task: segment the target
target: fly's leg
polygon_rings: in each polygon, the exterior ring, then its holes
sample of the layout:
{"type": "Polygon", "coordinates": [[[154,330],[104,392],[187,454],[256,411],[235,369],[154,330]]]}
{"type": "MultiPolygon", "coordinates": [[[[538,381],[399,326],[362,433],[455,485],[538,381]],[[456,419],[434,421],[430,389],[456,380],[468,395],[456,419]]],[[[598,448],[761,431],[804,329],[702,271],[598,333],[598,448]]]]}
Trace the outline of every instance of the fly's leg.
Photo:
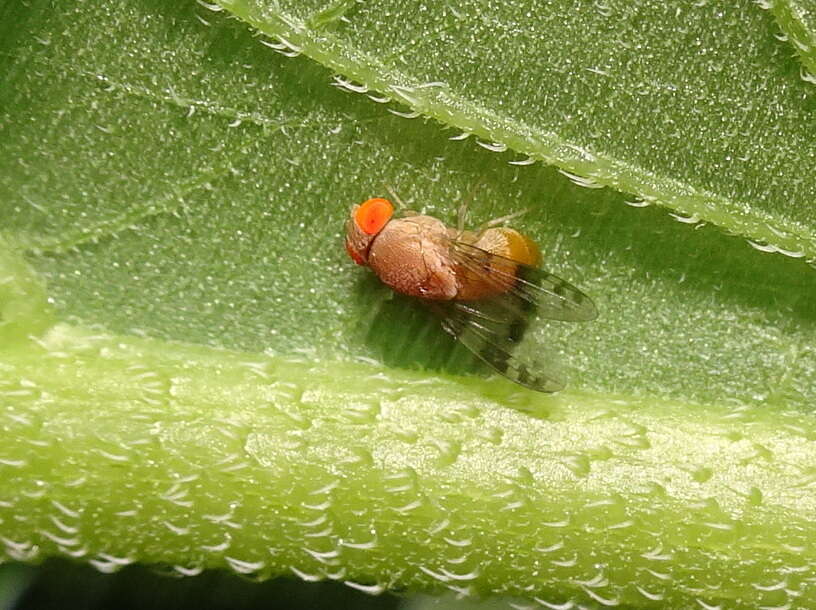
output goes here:
{"type": "Polygon", "coordinates": [[[388,183],[383,183],[384,188],[388,193],[391,198],[398,204],[399,208],[399,217],[408,217],[415,216],[419,215],[419,212],[413,210],[407,209],[406,205],[400,197],[392,187],[388,183]]]}
{"type": "Polygon", "coordinates": [[[494,227],[505,225],[510,221],[515,219],[525,214],[528,211],[527,207],[516,212],[500,217],[491,220],[483,224],[479,229],[479,233],[482,234],[487,230],[494,227]]]}
{"type": "Polygon", "coordinates": [[[408,208],[393,188],[387,183],[382,183],[385,189],[393,200],[398,203],[400,208],[404,210],[408,208]]]}
{"type": "Polygon", "coordinates": [[[473,200],[476,192],[484,179],[481,175],[470,188],[467,194],[459,206],[457,213],[457,240],[465,233],[465,227],[467,223],[468,207],[473,200]]]}
{"type": "Polygon", "coordinates": [[[465,199],[458,208],[457,213],[457,221],[456,238],[460,239],[465,230],[467,220],[468,208],[468,203],[465,199]]]}

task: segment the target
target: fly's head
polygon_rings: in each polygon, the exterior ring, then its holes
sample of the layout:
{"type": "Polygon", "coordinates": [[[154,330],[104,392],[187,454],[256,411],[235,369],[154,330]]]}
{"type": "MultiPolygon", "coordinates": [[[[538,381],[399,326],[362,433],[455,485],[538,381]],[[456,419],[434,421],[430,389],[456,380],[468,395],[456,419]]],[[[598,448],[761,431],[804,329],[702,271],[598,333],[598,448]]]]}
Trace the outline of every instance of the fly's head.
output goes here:
{"type": "Polygon", "coordinates": [[[368,265],[368,255],[372,242],[393,217],[394,208],[390,201],[382,198],[373,198],[353,207],[346,225],[346,235],[345,246],[350,257],[359,265],[368,265]]]}

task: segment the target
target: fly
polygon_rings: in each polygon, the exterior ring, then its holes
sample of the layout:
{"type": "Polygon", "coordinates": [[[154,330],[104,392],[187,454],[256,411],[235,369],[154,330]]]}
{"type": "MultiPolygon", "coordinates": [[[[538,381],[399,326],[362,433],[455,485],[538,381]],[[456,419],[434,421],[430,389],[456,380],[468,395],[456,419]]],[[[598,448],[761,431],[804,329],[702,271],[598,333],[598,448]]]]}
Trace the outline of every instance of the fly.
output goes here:
{"type": "Polygon", "coordinates": [[[395,218],[393,204],[385,198],[373,198],[353,207],[346,228],[346,251],[357,264],[370,267],[384,283],[397,292],[419,299],[440,316],[443,329],[498,372],[513,381],[531,389],[543,392],[553,392],[563,389],[565,382],[559,375],[534,361],[527,362],[513,355],[513,348],[520,342],[532,314],[536,312],[548,319],[577,322],[593,320],[598,312],[589,297],[569,283],[539,268],[540,251],[533,241],[514,229],[503,226],[489,228],[476,232],[449,227],[434,217],[407,212],[395,218]]]}

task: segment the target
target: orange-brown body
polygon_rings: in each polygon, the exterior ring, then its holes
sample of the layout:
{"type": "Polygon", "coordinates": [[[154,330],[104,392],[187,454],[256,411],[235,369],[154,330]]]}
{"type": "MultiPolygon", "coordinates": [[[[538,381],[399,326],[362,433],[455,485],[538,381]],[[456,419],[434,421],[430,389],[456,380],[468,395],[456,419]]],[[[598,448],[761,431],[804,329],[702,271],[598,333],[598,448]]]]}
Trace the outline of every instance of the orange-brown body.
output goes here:
{"type": "Polygon", "coordinates": [[[394,218],[394,208],[389,200],[374,197],[353,208],[346,227],[346,250],[356,263],[370,267],[383,282],[398,292],[421,299],[439,317],[444,330],[495,370],[520,385],[542,392],[554,392],[563,388],[565,383],[560,371],[550,363],[545,367],[534,358],[516,357],[514,348],[523,338],[530,316],[534,315],[553,320],[576,322],[593,320],[598,313],[591,299],[572,284],[538,267],[540,252],[532,241],[514,229],[499,227],[473,232],[448,227],[438,219],[429,216],[404,214],[401,218],[394,218]]]}
{"type": "Polygon", "coordinates": [[[509,290],[513,283],[516,267],[510,260],[536,267],[540,258],[539,250],[532,241],[515,230],[506,227],[492,228],[476,233],[449,228],[438,219],[424,215],[417,215],[386,219],[382,227],[373,234],[361,228],[354,218],[359,206],[355,206],[347,226],[346,247],[352,258],[359,264],[369,266],[384,283],[396,291],[410,296],[434,300],[472,300],[488,298],[509,290]],[[508,260],[494,259],[485,262],[488,267],[475,274],[457,264],[451,254],[451,240],[463,242],[508,260]],[[493,270],[504,271],[500,274],[489,274],[493,270]],[[491,277],[490,281],[485,279],[485,272],[491,277]]]}

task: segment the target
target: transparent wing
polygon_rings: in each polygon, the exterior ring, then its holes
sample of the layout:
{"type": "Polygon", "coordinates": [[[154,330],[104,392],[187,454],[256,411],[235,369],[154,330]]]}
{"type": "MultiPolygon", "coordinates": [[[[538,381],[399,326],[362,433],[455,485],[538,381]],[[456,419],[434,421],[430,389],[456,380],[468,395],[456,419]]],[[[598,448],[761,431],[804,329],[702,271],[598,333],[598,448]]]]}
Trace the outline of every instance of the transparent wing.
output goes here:
{"type": "Polygon", "coordinates": [[[597,310],[589,297],[569,283],[546,271],[496,255],[467,243],[452,239],[450,245],[452,262],[468,281],[482,283],[491,296],[479,299],[428,302],[429,306],[441,317],[443,328],[488,365],[514,382],[537,391],[554,392],[564,388],[565,382],[561,368],[543,358],[521,357],[513,353],[525,334],[530,317],[536,313],[550,319],[565,321],[588,321],[597,317],[597,310]]]}
{"type": "Polygon", "coordinates": [[[521,313],[530,313],[533,309],[541,316],[549,319],[567,321],[588,321],[597,317],[597,309],[590,298],[570,283],[544,270],[502,257],[458,240],[450,240],[450,251],[453,262],[462,270],[478,281],[494,287],[496,292],[502,293],[504,307],[508,316],[517,316],[521,313]]]}
{"type": "Polygon", "coordinates": [[[565,384],[564,380],[554,367],[543,365],[537,362],[525,362],[514,356],[513,351],[517,343],[521,341],[527,325],[527,315],[523,313],[519,316],[511,317],[507,316],[507,307],[499,301],[508,298],[503,296],[475,301],[428,301],[428,306],[440,316],[443,329],[454,337],[478,357],[498,372],[513,381],[531,389],[543,392],[555,392],[564,388],[565,384]]]}

